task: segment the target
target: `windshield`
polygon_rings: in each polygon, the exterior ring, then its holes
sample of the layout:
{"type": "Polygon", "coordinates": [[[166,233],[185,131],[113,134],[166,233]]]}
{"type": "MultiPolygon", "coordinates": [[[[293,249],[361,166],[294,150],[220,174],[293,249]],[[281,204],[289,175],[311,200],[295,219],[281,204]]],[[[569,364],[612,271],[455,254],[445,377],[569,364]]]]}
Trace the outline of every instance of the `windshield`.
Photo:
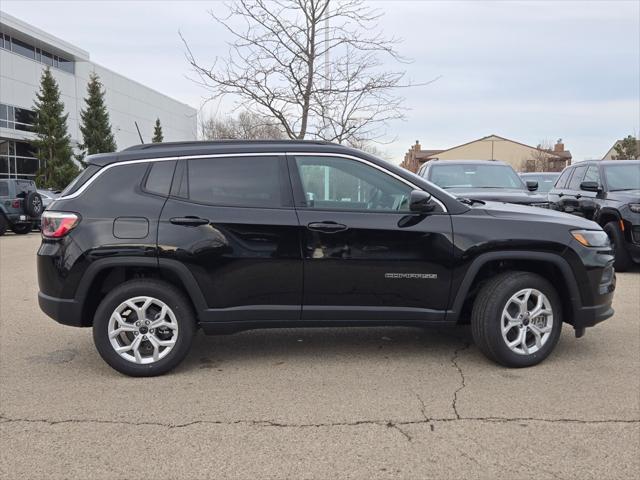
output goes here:
{"type": "Polygon", "coordinates": [[[442,164],[433,166],[430,171],[429,180],[442,188],[498,188],[523,189],[524,185],[519,177],[511,167],[506,165],[483,165],[464,164],[450,165],[442,164]]]}
{"type": "Polygon", "coordinates": [[[640,190],[640,164],[636,162],[630,163],[625,163],[622,160],[620,165],[606,165],[604,168],[606,179],[609,191],[630,190],[640,190]]]}
{"type": "Polygon", "coordinates": [[[537,193],[548,193],[554,185],[560,174],[552,175],[542,175],[529,174],[521,176],[524,181],[538,181],[538,186],[537,193]]]}

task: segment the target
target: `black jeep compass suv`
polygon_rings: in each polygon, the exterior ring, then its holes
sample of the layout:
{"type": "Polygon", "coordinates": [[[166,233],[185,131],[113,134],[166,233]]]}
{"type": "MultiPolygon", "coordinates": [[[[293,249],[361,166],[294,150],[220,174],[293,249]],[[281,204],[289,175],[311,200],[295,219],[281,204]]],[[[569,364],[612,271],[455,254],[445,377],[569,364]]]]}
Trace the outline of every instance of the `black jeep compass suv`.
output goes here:
{"type": "Polygon", "coordinates": [[[159,375],[173,368],[186,356],[198,326],[208,333],[227,333],[254,328],[353,325],[443,325],[470,322],[477,346],[491,359],[513,368],[533,365],[547,357],[558,341],[563,322],[572,325],[579,337],[586,328],[610,317],[615,281],[612,252],[607,235],[596,223],[566,214],[533,207],[475,201],[463,203],[422,178],[358,150],[323,142],[283,141],[144,144],[117,153],[88,156],[88,167],[45,212],[42,223],[42,244],[38,251],[39,303],[44,312],[62,324],[91,327],[97,349],[106,362],[121,373],[137,376],[159,375]]]}

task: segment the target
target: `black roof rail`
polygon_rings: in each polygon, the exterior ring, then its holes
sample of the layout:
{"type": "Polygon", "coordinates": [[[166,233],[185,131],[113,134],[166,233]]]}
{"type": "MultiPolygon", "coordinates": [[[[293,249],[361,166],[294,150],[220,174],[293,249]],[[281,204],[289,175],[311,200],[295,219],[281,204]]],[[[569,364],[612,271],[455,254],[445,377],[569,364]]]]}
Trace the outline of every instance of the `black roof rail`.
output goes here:
{"type": "Polygon", "coordinates": [[[346,148],[346,146],[327,141],[317,140],[248,140],[231,139],[227,140],[199,141],[182,141],[172,142],[150,143],[134,145],[127,148],[121,151],[133,151],[164,148],[187,147],[198,147],[224,145],[249,144],[261,144],[265,145],[284,144],[306,144],[329,145],[346,148]]]}

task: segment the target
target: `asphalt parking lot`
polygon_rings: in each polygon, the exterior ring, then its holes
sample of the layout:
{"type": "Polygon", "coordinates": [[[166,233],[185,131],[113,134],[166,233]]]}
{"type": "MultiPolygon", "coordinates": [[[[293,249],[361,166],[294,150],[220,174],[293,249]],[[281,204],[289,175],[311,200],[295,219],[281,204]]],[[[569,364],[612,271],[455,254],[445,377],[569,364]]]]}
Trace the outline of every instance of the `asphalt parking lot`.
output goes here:
{"type": "Polygon", "coordinates": [[[192,353],[172,374],[152,379],[132,379],[114,372],[101,360],[94,348],[90,330],[60,326],[38,310],[35,255],[40,239],[36,233],[25,236],[6,235],[0,238],[0,477],[9,479],[64,478],[219,478],[363,478],[490,478],[583,479],[638,478],[640,471],[640,271],[619,275],[614,318],[591,330],[579,341],[566,326],[554,355],[535,368],[512,370],[493,365],[471,344],[468,329],[427,330],[404,328],[272,330],[215,337],[197,336],[192,353]]]}

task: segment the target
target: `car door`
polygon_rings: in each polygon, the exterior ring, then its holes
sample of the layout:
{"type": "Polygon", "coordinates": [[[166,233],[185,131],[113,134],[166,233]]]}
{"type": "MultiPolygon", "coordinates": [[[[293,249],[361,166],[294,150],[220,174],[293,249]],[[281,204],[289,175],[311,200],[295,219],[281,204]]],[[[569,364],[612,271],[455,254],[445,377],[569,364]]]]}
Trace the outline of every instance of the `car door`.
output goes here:
{"type": "Polygon", "coordinates": [[[583,179],[587,169],[587,165],[575,166],[572,175],[564,191],[564,196],[561,201],[562,211],[568,213],[582,216],[579,206],[579,201],[582,195],[582,191],[580,189],[580,184],[583,179]]]}
{"type": "Polygon", "coordinates": [[[548,194],[548,200],[550,204],[550,208],[556,210],[563,211],[563,200],[565,193],[565,189],[573,171],[573,168],[566,168],[562,173],[548,194]]]}
{"type": "Polygon", "coordinates": [[[409,195],[416,187],[373,163],[359,158],[336,155],[296,154],[288,157],[296,208],[300,223],[304,274],[303,320],[355,320],[372,321],[407,320],[436,321],[443,320],[448,300],[451,279],[452,237],[451,221],[442,204],[434,202],[435,210],[429,214],[416,214],[409,211],[409,195]]]}
{"type": "Polygon", "coordinates": [[[299,320],[302,300],[302,267],[297,216],[293,207],[291,191],[285,157],[272,154],[256,155],[229,155],[187,159],[178,162],[170,194],[160,217],[158,238],[160,267],[173,262],[186,267],[205,297],[206,311],[201,313],[204,321],[287,320],[299,320]]]}
{"type": "MultiPolygon", "coordinates": [[[[580,192],[576,195],[578,202],[578,207],[580,215],[590,220],[594,219],[599,208],[598,198],[602,196],[601,192],[588,191],[580,188],[580,192]]],[[[598,165],[593,164],[588,166],[583,179],[582,182],[594,182],[601,186],[601,183],[598,165]]]]}

